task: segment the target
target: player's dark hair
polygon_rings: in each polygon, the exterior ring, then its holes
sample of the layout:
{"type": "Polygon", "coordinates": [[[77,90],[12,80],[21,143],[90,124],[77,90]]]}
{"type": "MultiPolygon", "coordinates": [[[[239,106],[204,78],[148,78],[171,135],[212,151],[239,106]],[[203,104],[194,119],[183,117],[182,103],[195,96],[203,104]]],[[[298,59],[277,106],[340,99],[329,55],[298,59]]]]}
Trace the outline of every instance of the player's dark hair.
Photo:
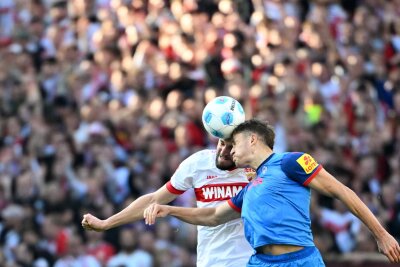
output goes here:
{"type": "Polygon", "coordinates": [[[273,149],[275,137],[275,133],[271,125],[270,126],[267,122],[261,121],[257,119],[250,119],[238,125],[233,131],[231,135],[231,139],[232,138],[237,134],[246,132],[253,133],[257,134],[260,137],[264,144],[265,144],[272,149],[273,149]]]}

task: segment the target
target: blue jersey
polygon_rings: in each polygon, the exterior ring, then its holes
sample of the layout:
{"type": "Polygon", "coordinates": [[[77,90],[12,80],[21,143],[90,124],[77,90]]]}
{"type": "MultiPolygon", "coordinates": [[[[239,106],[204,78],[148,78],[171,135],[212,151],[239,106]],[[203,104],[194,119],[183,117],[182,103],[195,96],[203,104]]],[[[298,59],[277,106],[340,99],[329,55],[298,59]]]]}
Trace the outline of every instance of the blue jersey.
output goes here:
{"type": "Polygon", "coordinates": [[[306,186],[322,168],[310,155],[304,153],[293,152],[289,153],[275,153],[268,157],[257,169],[257,178],[250,183],[237,195],[228,202],[236,211],[241,211],[241,216],[244,223],[245,237],[254,249],[261,246],[271,244],[285,244],[301,246],[314,246],[311,229],[310,210],[310,189],[306,186]]]}

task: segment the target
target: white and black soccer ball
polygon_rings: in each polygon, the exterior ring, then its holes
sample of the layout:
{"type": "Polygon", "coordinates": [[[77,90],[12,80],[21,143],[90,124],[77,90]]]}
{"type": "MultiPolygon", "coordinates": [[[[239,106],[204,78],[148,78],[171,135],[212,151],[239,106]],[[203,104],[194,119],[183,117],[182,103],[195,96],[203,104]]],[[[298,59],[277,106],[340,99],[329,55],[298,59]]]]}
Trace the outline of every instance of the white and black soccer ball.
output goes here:
{"type": "Polygon", "coordinates": [[[218,138],[225,139],[229,138],[234,128],[241,123],[245,121],[245,114],[244,110],[242,106],[238,101],[231,97],[227,96],[219,96],[210,101],[205,107],[203,111],[202,117],[202,121],[204,126],[208,133],[218,138]]]}

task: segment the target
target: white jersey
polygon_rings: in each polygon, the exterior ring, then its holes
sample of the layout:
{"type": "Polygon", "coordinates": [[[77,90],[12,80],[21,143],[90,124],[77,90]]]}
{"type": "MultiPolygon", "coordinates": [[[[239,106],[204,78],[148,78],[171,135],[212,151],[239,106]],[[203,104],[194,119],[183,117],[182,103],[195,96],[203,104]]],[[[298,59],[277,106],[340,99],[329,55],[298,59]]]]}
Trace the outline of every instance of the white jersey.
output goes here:
{"type": "MultiPolygon", "coordinates": [[[[217,168],[215,163],[216,159],[216,150],[202,150],[192,155],[182,162],[170,180],[167,184],[167,189],[172,193],[177,194],[181,194],[192,188],[194,189],[198,207],[215,207],[234,196],[243,188],[248,184],[250,175],[255,172],[250,169],[236,169],[229,171],[224,171],[217,168]]],[[[237,219],[215,227],[202,226],[198,226],[197,267],[238,267],[245,266],[253,252],[244,235],[242,219],[237,219]]]]}

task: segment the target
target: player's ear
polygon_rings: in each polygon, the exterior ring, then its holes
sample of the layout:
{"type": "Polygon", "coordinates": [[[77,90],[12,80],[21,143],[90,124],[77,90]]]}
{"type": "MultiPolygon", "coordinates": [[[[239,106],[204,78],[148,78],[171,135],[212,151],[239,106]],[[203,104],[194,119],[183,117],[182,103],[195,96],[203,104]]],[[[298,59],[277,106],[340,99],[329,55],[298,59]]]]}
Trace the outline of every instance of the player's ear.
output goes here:
{"type": "Polygon", "coordinates": [[[250,135],[250,144],[252,144],[252,145],[257,143],[258,139],[258,136],[256,134],[252,133],[250,135]]]}

